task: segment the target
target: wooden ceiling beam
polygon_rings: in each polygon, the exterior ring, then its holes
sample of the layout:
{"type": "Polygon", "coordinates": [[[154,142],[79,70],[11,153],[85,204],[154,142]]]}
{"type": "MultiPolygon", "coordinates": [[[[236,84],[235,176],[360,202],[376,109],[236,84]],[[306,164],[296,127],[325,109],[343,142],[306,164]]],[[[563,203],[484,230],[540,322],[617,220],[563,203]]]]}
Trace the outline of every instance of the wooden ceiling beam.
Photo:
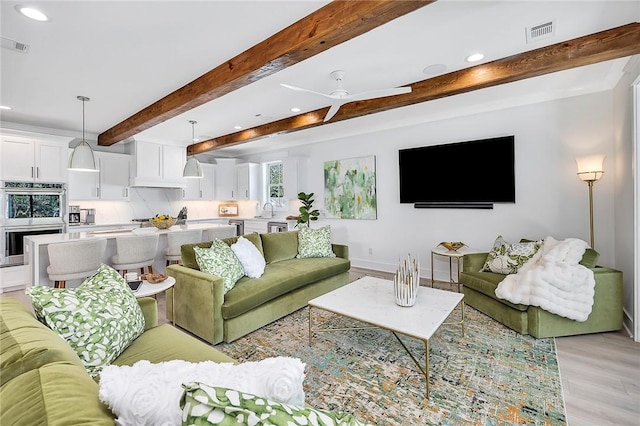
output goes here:
{"type": "Polygon", "coordinates": [[[189,154],[197,154],[244,143],[278,133],[286,133],[362,116],[391,109],[429,101],[476,90],[615,59],[640,54],[640,23],[633,23],[604,31],[515,55],[421,81],[411,84],[412,91],[406,94],[353,102],[343,105],[335,116],[327,123],[322,122],[328,107],[208,140],[189,146],[188,150],[189,154]]]}
{"type": "Polygon", "coordinates": [[[277,33],[166,96],[102,133],[98,137],[98,145],[108,146],[124,140],[160,123],[275,73],[367,32],[392,20],[432,3],[437,0],[414,0],[408,1],[386,0],[367,1],[335,0],[277,33]]]}

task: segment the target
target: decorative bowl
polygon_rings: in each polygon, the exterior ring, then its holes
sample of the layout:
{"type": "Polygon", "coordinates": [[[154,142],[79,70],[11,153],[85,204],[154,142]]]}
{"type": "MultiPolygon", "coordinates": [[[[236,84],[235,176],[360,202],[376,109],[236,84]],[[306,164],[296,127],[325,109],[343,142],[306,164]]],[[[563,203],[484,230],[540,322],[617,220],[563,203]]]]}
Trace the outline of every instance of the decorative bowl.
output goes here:
{"type": "Polygon", "coordinates": [[[439,245],[444,247],[449,250],[454,251],[456,251],[462,247],[467,245],[462,242],[441,242],[439,245]]]}
{"type": "Polygon", "coordinates": [[[148,221],[154,226],[159,229],[167,229],[174,225],[176,223],[176,219],[172,217],[164,218],[153,217],[148,221]]]}
{"type": "Polygon", "coordinates": [[[156,284],[166,280],[168,276],[161,274],[145,274],[147,275],[142,275],[141,278],[152,284],[156,284]]]}

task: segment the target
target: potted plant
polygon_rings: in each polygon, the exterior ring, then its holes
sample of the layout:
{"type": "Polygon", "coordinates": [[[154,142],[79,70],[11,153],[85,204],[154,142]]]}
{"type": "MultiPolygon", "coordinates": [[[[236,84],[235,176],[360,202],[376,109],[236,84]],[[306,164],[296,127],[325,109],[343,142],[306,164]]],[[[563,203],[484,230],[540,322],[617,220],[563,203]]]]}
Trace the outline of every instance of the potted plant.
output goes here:
{"type": "Polygon", "coordinates": [[[306,224],[307,228],[310,226],[310,222],[318,220],[320,212],[316,209],[312,210],[314,199],[313,200],[314,193],[307,194],[304,192],[300,192],[298,195],[298,199],[303,205],[299,208],[300,216],[298,217],[296,227],[302,224],[306,224]]]}

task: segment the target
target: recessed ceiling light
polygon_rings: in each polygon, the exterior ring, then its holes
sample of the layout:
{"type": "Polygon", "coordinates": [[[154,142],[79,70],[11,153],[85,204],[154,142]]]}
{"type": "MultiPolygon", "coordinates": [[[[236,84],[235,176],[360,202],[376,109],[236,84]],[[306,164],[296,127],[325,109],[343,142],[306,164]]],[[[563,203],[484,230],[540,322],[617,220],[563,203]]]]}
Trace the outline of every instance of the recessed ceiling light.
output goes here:
{"type": "Polygon", "coordinates": [[[234,129],[239,130],[243,129],[241,128],[243,127],[239,125],[235,125],[234,128],[234,129]]]}
{"type": "Polygon", "coordinates": [[[300,112],[301,110],[300,108],[296,107],[292,107],[291,110],[291,112],[300,112]]]}
{"type": "Polygon", "coordinates": [[[46,22],[49,18],[42,12],[34,8],[18,5],[15,7],[18,12],[27,17],[34,20],[42,22],[46,22]]]}
{"type": "Polygon", "coordinates": [[[423,69],[423,73],[429,75],[436,75],[444,73],[447,69],[446,65],[442,64],[433,64],[428,66],[423,69]]]}
{"type": "Polygon", "coordinates": [[[12,108],[8,106],[0,105],[0,109],[3,110],[11,110],[12,108]]]}
{"type": "Polygon", "coordinates": [[[474,53],[476,54],[469,55],[466,59],[467,62],[475,62],[479,61],[484,58],[484,55],[480,53],[474,53]]]}

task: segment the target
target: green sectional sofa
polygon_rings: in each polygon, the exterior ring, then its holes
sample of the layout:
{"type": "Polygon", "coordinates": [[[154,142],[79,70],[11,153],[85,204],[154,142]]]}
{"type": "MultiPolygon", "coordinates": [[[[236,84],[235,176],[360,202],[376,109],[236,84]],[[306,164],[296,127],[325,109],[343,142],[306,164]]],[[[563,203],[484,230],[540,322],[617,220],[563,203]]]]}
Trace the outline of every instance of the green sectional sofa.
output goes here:
{"type": "Polygon", "coordinates": [[[495,295],[495,289],[506,276],[497,273],[481,271],[488,253],[480,253],[468,254],[463,257],[463,270],[460,275],[460,281],[463,285],[463,290],[465,303],[484,313],[510,328],[522,334],[528,334],[538,338],[565,336],[620,330],[622,326],[623,305],[622,298],[622,272],[609,268],[595,266],[596,253],[594,257],[592,250],[587,250],[581,263],[593,270],[595,277],[595,293],[592,311],[587,320],[580,322],[548,312],[538,307],[512,303],[506,300],[500,299],[495,295]]]}
{"type": "MultiPolygon", "coordinates": [[[[16,299],[4,296],[0,301],[0,425],[114,425],[114,417],[109,409],[98,398],[99,386],[87,373],[79,357],[71,347],[54,332],[38,321],[30,310],[16,299]]],[[[177,359],[194,362],[211,360],[217,362],[234,362],[234,360],[206,344],[167,324],[158,326],[156,300],[142,297],[139,301],[145,318],[145,331],[114,361],[113,365],[131,365],[142,359],[155,363],[177,359]]]]}
{"type": "MultiPolygon", "coordinates": [[[[244,235],[264,256],[266,263],[264,274],[258,278],[243,277],[224,295],[222,278],[199,271],[193,247],[210,247],[212,242],[182,245],[182,265],[170,265],[166,273],[176,279],[175,287],[167,292],[167,317],[172,319],[172,312],[175,312],[175,324],[212,344],[233,341],[273,321],[283,317],[307,305],[308,301],[348,283],[350,266],[348,246],[331,244],[336,257],[314,258],[296,258],[298,251],[298,231],[244,235]],[[175,299],[175,311],[171,306],[175,299]]],[[[234,244],[238,236],[222,240],[229,245],[234,244]]]]}

